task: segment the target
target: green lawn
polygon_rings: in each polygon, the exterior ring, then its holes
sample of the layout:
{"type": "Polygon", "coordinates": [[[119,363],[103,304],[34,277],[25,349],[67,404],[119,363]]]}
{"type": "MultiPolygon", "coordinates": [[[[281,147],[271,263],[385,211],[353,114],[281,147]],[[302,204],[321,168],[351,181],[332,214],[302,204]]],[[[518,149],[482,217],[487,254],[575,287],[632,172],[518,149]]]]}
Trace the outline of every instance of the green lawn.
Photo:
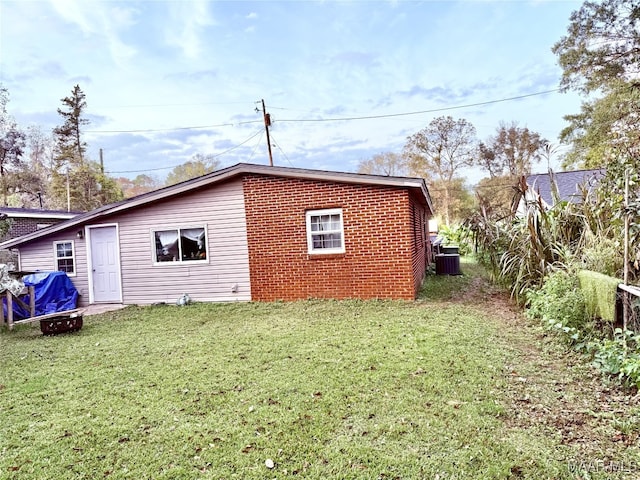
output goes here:
{"type": "Polygon", "coordinates": [[[626,410],[603,415],[579,395],[592,393],[592,373],[572,361],[519,317],[509,326],[512,313],[504,299],[482,279],[476,266],[463,263],[464,277],[428,277],[421,300],[414,302],[368,301],[309,301],[289,303],[197,304],[186,306],[130,307],[117,312],[86,318],[84,328],[76,333],[44,338],[34,325],[0,333],[0,479],[249,479],[302,478],[375,479],[624,478],[640,461],[636,445],[622,445],[613,435],[636,438],[638,409],[624,392],[612,390],[626,410]],[[568,409],[586,410],[582,425],[594,431],[587,447],[568,440],[554,418],[553,405],[567,400],[568,409]],[[549,367],[557,361],[563,368],[549,367]]]}

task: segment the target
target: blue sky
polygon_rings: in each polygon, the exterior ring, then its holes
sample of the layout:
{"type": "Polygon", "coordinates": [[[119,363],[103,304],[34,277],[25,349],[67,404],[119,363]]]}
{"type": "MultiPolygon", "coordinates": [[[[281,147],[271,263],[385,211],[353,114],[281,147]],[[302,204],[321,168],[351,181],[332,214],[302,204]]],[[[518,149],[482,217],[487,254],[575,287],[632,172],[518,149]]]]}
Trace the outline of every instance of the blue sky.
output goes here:
{"type": "MultiPolygon", "coordinates": [[[[571,93],[550,93],[477,105],[557,89],[561,73],[550,47],[566,33],[570,14],[582,4],[574,1],[258,1],[152,1],[0,0],[0,82],[10,91],[9,111],[23,128],[34,123],[49,131],[61,122],[57,109],[76,83],[85,91],[91,124],[84,129],[90,156],[97,161],[99,148],[103,148],[106,170],[117,176],[133,177],[142,172],[162,177],[197,153],[216,155],[223,166],[240,162],[269,163],[261,114],[254,111],[263,98],[274,122],[271,129],[275,165],[355,171],[359,161],[385,151],[400,152],[408,137],[442,114],[465,119],[475,125],[480,140],[492,135],[501,122],[513,122],[537,132],[554,144],[565,123],[562,116],[579,112],[580,98],[571,93]]],[[[477,170],[464,172],[472,184],[480,177],[477,170]]]]}

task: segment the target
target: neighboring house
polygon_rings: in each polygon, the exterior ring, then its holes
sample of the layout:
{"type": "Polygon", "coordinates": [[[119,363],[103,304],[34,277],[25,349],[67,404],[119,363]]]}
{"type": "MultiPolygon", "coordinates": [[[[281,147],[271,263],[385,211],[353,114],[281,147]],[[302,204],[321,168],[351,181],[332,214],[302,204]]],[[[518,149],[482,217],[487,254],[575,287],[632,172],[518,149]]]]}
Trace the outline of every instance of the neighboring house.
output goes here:
{"type": "MultiPolygon", "coordinates": [[[[0,207],[0,219],[9,221],[9,230],[0,238],[0,242],[19,237],[56,224],[69,219],[77,215],[77,213],[63,211],[59,211],[5,207],[0,207]]],[[[8,264],[17,262],[17,257],[9,252],[5,251],[0,251],[0,263],[8,264]]]]}
{"type": "Polygon", "coordinates": [[[606,173],[606,169],[593,169],[591,170],[584,170],[561,172],[553,172],[545,174],[534,174],[526,177],[526,190],[523,199],[519,202],[518,212],[522,213],[525,206],[524,202],[530,203],[541,200],[544,207],[549,208],[554,205],[552,179],[558,188],[559,200],[577,203],[582,201],[581,186],[590,189],[597,185],[599,181],[606,173]]]}
{"type": "Polygon", "coordinates": [[[416,296],[430,261],[430,249],[427,226],[434,210],[424,179],[346,173],[246,164],[241,163],[197,178],[100,208],[40,231],[0,244],[0,248],[19,250],[21,270],[64,270],[80,293],[80,305],[99,303],[148,304],[175,301],[185,292],[195,301],[265,301],[315,298],[367,298],[412,299],[416,296]]]}

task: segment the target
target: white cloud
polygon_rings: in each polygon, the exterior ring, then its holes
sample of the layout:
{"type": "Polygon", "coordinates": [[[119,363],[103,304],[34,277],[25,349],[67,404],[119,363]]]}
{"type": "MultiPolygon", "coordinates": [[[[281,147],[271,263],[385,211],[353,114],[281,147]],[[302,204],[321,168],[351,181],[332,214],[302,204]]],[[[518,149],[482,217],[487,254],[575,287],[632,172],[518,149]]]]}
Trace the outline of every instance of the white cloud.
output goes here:
{"type": "Polygon", "coordinates": [[[202,46],[203,42],[202,38],[203,32],[207,26],[215,25],[215,22],[209,10],[209,2],[206,0],[193,0],[188,2],[173,2],[169,3],[169,14],[171,21],[165,29],[165,36],[168,44],[180,48],[183,52],[185,56],[191,59],[195,59],[199,57],[202,51],[202,46]]]}
{"type": "Polygon", "coordinates": [[[118,64],[130,59],[135,55],[136,49],[122,41],[120,37],[121,31],[131,28],[136,24],[135,18],[138,12],[133,8],[129,8],[109,3],[73,0],[51,0],[51,4],[60,17],[67,22],[79,28],[86,37],[98,37],[98,40],[105,42],[114,61],[118,64]]]}
{"type": "Polygon", "coordinates": [[[85,2],[81,3],[75,0],[51,0],[51,3],[57,13],[67,22],[75,25],[81,29],[83,33],[88,34],[96,33],[96,25],[94,19],[91,18],[91,12],[96,10],[93,8],[87,8],[92,2],[85,2]]]}

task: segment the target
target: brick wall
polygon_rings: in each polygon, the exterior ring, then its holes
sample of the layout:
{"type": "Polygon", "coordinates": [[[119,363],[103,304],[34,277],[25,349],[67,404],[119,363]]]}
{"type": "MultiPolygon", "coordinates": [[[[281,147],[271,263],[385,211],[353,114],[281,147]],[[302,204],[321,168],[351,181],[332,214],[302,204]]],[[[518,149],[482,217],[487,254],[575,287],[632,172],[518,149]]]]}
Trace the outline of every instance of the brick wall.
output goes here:
{"type": "MultiPolygon", "coordinates": [[[[41,227],[55,224],[63,220],[53,219],[23,218],[16,217],[9,217],[10,227],[6,234],[0,238],[0,242],[19,237],[37,231],[39,226],[41,227]]],[[[9,264],[18,265],[18,255],[12,251],[6,250],[0,250],[0,263],[9,264]]]]}
{"type": "Polygon", "coordinates": [[[431,246],[428,231],[428,221],[427,208],[420,203],[415,197],[411,196],[411,204],[410,202],[412,225],[412,258],[414,285],[416,293],[420,288],[428,267],[431,262],[431,254],[430,256],[431,246]]]}
{"type": "Polygon", "coordinates": [[[258,301],[291,300],[311,298],[375,298],[414,299],[425,269],[414,267],[414,232],[409,191],[400,188],[365,186],[254,175],[244,176],[243,183],[247,221],[251,288],[252,299],[258,301]],[[309,255],[307,249],[306,226],[306,211],[327,208],[342,208],[343,214],[345,253],[330,255],[309,255]],[[420,279],[415,279],[414,274],[421,274],[420,279]]]}
{"type": "Polygon", "coordinates": [[[63,220],[59,220],[29,218],[11,217],[7,220],[11,223],[9,230],[4,236],[0,238],[0,241],[4,241],[22,236],[34,232],[39,229],[38,226],[43,227],[53,225],[63,220]]]}

